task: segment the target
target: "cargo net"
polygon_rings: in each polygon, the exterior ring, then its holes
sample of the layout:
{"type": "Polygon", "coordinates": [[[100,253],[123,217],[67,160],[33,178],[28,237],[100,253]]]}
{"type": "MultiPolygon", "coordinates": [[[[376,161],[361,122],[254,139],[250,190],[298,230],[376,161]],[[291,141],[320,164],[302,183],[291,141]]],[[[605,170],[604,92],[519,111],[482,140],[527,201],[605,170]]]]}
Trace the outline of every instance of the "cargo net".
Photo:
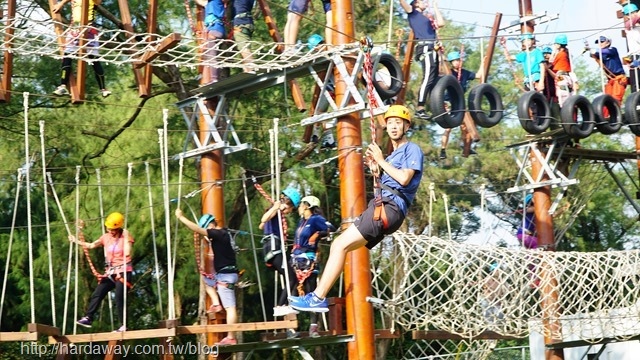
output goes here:
{"type": "Polygon", "coordinates": [[[455,360],[483,360],[489,358],[496,345],[496,341],[490,340],[479,341],[459,340],[431,340],[429,341],[419,341],[413,342],[409,348],[402,355],[402,359],[423,360],[444,360],[448,359],[455,360]]]}
{"type": "Polygon", "coordinates": [[[158,56],[159,50],[163,49],[163,44],[170,42],[173,35],[163,37],[148,33],[133,33],[122,30],[99,29],[89,26],[77,26],[72,28],[65,24],[58,24],[65,30],[60,36],[56,35],[54,21],[50,19],[38,20],[16,15],[15,19],[9,26],[4,23],[1,27],[4,36],[3,49],[18,55],[32,55],[59,58],[65,57],[84,60],[91,62],[97,61],[114,64],[134,64],[138,65],[146,63],[161,67],[170,65],[182,67],[209,66],[220,68],[249,68],[255,71],[261,70],[266,71],[296,67],[318,59],[330,58],[333,54],[346,55],[360,48],[358,43],[335,46],[324,45],[310,50],[307,44],[301,44],[282,55],[279,51],[284,47],[282,43],[248,41],[252,58],[249,63],[245,62],[234,42],[228,39],[212,40],[208,44],[195,38],[180,37],[178,44],[163,51],[162,56],[158,56]],[[84,36],[87,40],[80,46],[74,46],[72,52],[64,53],[64,46],[77,38],[76,34],[92,34],[98,32],[97,41],[91,41],[91,35],[84,36]],[[208,48],[217,50],[217,56],[204,60],[202,55],[208,48]]]}
{"type": "Polygon", "coordinates": [[[442,330],[468,339],[489,330],[504,336],[525,337],[532,331],[556,338],[568,337],[596,341],[603,338],[625,339],[640,334],[640,257],[638,251],[616,251],[595,253],[573,252],[554,252],[462,244],[437,238],[396,232],[392,237],[388,237],[372,253],[374,295],[380,299],[381,310],[405,330],[442,330]],[[560,325],[561,334],[551,334],[543,323],[560,325]]]}

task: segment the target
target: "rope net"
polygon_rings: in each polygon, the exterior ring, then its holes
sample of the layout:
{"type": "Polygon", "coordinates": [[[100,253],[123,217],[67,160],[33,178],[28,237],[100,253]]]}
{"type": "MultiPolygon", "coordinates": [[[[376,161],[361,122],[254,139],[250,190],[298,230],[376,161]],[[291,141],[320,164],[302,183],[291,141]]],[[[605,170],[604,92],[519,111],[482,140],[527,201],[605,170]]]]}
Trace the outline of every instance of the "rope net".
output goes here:
{"type": "Polygon", "coordinates": [[[581,252],[553,252],[463,244],[431,237],[396,232],[392,238],[388,237],[372,254],[374,295],[383,300],[381,311],[390,316],[406,330],[442,330],[465,337],[476,336],[485,331],[493,331],[501,335],[523,337],[534,331],[550,336],[542,322],[560,322],[564,336],[573,334],[583,339],[617,338],[624,339],[640,333],[640,254],[637,250],[587,253],[581,252]]]}
{"type": "MultiPolygon", "coordinates": [[[[39,20],[18,15],[9,25],[3,24],[0,28],[5,36],[4,49],[18,55],[46,56],[56,58],[67,57],[73,59],[81,59],[90,62],[98,61],[115,64],[140,64],[146,53],[153,53],[162,48],[162,43],[172,35],[162,37],[156,34],[146,33],[132,33],[124,30],[100,29],[89,26],[78,26],[70,27],[66,24],[58,23],[66,31],[61,35],[62,43],[70,39],[73,33],[86,34],[99,31],[99,52],[95,52],[95,41],[86,41],[81,47],[76,47],[72,53],[64,53],[54,29],[56,22],[51,19],[39,20]]],[[[178,45],[163,52],[163,56],[158,56],[149,62],[155,66],[211,66],[219,68],[242,68],[248,66],[243,61],[235,42],[227,39],[212,40],[208,43],[218,52],[216,56],[205,61],[201,55],[207,48],[206,42],[182,36],[178,45]]],[[[299,46],[285,55],[277,51],[284,45],[280,43],[249,41],[246,46],[250,46],[253,59],[251,65],[252,69],[269,71],[299,66],[314,60],[327,58],[336,53],[346,55],[360,48],[358,43],[335,46],[326,46],[309,51],[306,45],[299,46]]]]}
{"type": "Polygon", "coordinates": [[[424,360],[432,360],[436,359],[443,360],[449,359],[454,360],[485,360],[492,354],[492,350],[496,345],[496,341],[489,340],[485,341],[451,340],[432,340],[430,341],[417,341],[412,344],[403,356],[403,359],[424,360]]]}

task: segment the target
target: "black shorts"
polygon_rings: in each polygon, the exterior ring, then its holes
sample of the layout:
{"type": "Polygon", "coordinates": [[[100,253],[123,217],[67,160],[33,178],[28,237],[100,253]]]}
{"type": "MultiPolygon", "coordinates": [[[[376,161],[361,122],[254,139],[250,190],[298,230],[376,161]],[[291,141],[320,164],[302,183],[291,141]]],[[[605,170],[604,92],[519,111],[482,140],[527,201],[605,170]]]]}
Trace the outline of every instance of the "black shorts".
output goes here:
{"type": "Polygon", "coordinates": [[[370,201],[366,210],[359,216],[355,219],[354,224],[363,237],[367,240],[366,248],[371,249],[379,243],[385,236],[394,232],[402,225],[405,217],[396,203],[388,197],[383,197],[383,204],[388,222],[388,228],[384,230],[382,220],[375,221],[373,218],[375,209],[374,198],[370,201]]]}

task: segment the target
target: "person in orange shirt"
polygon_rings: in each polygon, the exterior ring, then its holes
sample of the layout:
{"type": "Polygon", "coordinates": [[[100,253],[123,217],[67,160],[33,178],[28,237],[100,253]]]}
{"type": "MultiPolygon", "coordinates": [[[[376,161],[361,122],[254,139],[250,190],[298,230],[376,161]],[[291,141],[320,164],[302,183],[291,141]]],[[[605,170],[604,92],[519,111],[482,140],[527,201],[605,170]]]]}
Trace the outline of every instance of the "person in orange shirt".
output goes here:
{"type": "Polygon", "coordinates": [[[554,51],[551,56],[550,63],[551,73],[555,80],[556,94],[560,106],[561,108],[565,100],[572,95],[574,95],[577,89],[577,80],[572,70],[569,52],[567,47],[568,41],[566,34],[560,34],[556,36],[554,43],[554,51]]]}

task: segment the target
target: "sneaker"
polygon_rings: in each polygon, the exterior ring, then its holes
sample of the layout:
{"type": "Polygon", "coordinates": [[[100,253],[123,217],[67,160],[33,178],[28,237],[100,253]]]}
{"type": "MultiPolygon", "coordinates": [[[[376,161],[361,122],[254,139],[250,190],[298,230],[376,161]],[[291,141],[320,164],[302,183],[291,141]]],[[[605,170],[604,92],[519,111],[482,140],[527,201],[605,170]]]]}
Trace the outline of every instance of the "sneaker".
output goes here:
{"type": "Polygon", "coordinates": [[[225,337],[219,342],[215,344],[218,345],[235,345],[237,344],[237,340],[234,338],[225,337]]]}
{"type": "Polygon", "coordinates": [[[75,322],[79,325],[87,328],[91,328],[92,326],[92,321],[89,317],[85,316],[75,322]]]}
{"type": "Polygon", "coordinates": [[[303,311],[316,312],[329,312],[327,299],[321,299],[316,296],[314,292],[311,292],[302,297],[295,297],[293,296],[289,297],[289,302],[291,307],[297,310],[303,311]]]}
{"type": "Polygon", "coordinates": [[[470,155],[475,155],[479,154],[473,149],[470,149],[469,154],[470,155]]]}
{"type": "Polygon", "coordinates": [[[425,120],[431,120],[432,118],[432,114],[428,112],[427,112],[423,109],[419,110],[414,114],[417,116],[417,117],[425,120]]]}
{"type": "Polygon", "coordinates": [[[105,89],[102,89],[101,92],[102,97],[105,98],[106,98],[112,94],[109,90],[105,89]]]}
{"type": "Polygon", "coordinates": [[[445,149],[441,149],[439,157],[441,159],[446,159],[447,157],[446,151],[445,149]]]}
{"type": "Polygon", "coordinates": [[[299,311],[296,310],[291,307],[292,306],[287,305],[285,306],[281,306],[281,315],[279,316],[284,316],[292,314],[299,314],[299,311]]]}
{"type": "Polygon", "coordinates": [[[54,95],[60,96],[69,95],[69,91],[67,89],[66,85],[59,85],[53,92],[54,95]]]}
{"type": "Polygon", "coordinates": [[[316,324],[311,324],[309,330],[309,336],[313,338],[316,338],[320,336],[318,330],[318,325],[316,324]]]}
{"type": "Polygon", "coordinates": [[[273,309],[273,315],[274,319],[276,317],[284,316],[283,313],[283,306],[275,306],[273,309]]]}
{"type": "Polygon", "coordinates": [[[127,326],[123,325],[121,327],[116,330],[112,331],[115,332],[124,332],[126,331],[126,327],[127,326]]]}
{"type": "Polygon", "coordinates": [[[295,331],[295,329],[287,329],[286,334],[287,339],[291,339],[296,338],[300,335],[299,332],[295,331]]]}

